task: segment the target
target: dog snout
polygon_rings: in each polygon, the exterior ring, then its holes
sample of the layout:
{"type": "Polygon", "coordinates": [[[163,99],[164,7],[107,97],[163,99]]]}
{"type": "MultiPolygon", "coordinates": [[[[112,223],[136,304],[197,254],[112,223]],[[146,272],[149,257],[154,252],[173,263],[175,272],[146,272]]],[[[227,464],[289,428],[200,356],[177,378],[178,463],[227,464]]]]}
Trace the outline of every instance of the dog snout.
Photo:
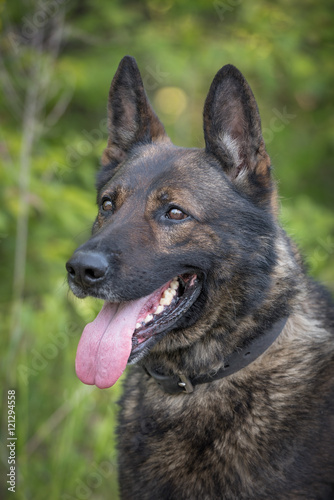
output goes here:
{"type": "Polygon", "coordinates": [[[66,264],[66,268],[69,276],[69,281],[84,288],[88,287],[102,281],[105,277],[108,269],[108,262],[104,254],[98,252],[88,251],[77,251],[66,264]]]}

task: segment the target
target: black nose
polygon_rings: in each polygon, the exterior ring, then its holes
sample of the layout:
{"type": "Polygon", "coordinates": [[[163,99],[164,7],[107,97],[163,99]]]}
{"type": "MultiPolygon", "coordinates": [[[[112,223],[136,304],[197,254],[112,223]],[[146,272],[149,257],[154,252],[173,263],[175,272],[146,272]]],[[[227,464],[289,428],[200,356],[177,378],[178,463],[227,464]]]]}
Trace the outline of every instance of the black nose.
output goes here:
{"type": "Polygon", "coordinates": [[[86,287],[95,284],[100,281],[102,281],[106,274],[108,267],[108,262],[104,255],[98,252],[88,251],[77,251],[66,264],[66,268],[68,272],[70,281],[74,282],[76,284],[86,287]]]}

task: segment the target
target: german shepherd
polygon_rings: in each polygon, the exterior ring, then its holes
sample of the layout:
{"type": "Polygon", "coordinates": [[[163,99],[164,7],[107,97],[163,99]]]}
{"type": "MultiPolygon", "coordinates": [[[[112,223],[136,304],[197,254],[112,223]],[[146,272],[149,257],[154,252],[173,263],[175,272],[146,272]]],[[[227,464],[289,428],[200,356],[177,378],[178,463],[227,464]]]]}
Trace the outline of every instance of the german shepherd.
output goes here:
{"type": "Polygon", "coordinates": [[[97,182],[98,213],[90,239],[77,249],[67,264],[69,284],[74,294],[81,298],[89,295],[106,301],[98,317],[83,330],[76,357],[76,372],[82,382],[104,388],[112,386],[130,364],[124,385],[118,431],[120,496],[125,500],[255,500],[290,499],[325,500],[334,499],[334,310],[329,293],[307,276],[299,252],[279,224],[277,195],[270,162],[261,133],[260,117],[253,93],[241,73],[232,65],[224,66],[213,79],[204,107],[205,149],[177,147],[173,145],[148,101],[135,59],[127,56],[121,62],[111,85],[108,104],[109,136],[97,182]]]}

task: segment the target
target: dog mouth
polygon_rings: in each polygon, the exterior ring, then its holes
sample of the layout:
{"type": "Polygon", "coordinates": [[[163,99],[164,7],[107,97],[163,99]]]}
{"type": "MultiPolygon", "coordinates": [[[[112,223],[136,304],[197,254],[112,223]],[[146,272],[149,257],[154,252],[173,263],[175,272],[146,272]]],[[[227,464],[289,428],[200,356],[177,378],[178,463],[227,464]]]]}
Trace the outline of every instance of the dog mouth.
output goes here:
{"type": "Polygon", "coordinates": [[[100,388],[106,388],[112,386],[122,374],[128,363],[132,364],[143,358],[161,338],[164,334],[171,330],[194,303],[200,294],[201,288],[201,282],[196,274],[183,274],[175,277],[150,295],[130,302],[117,303],[105,302],[100,312],[94,321],[86,326],[79,342],[76,358],[76,373],[80,380],[86,384],[95,385],[100,388]]]}
{"type": "Polygon", "coordinates": [[[147,302],[139,314],[132,339],[132,350],[128,362],[132,363],[136,362],[161,338],[161,334],[172,328],[181,316],[188,310],[198,297],[201,288],[196,274],[183,274],[174,278],[155,294],[151,295],[151,300],[147,302]]]}

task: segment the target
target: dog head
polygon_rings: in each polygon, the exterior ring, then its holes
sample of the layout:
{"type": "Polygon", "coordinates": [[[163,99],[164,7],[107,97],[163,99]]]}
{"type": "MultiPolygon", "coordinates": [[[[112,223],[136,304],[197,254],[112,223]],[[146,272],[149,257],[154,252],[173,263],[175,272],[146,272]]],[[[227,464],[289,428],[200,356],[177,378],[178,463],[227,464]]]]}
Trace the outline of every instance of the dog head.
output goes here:
{"type": "Polygon", "coordinates": [[[77,374],[85,382],[107,388],[117,380],[128,362],[136,362],[160,346],[176,349],[178,345],[178,331],[186,329],[205,318],[208,310],[225,300],[225,314],[246,314],[265,292],[269,282],[267,276],[275,258],[272,241],[275,230],[274,217],[276,202],[275,191],[270,172],[270,161],[262,138],[259,112],[251,90],[241,73],[232,65],[224,66],[214,78],[204,106],[204,123],[205,149],[188,149],[174,146],[166,134],[163,126],[149,104],[138,68],[133,57],[124,57],[111,84],[108,105],[109,136],[97,182],[98,214],[93,227],[92,237],[75,252],[67,264],[68,278],[71,289],[80,299],[89,295],[103,299],[105,303],[96,320],[86,327],[79,345],[77,357],[77,374]]]}

